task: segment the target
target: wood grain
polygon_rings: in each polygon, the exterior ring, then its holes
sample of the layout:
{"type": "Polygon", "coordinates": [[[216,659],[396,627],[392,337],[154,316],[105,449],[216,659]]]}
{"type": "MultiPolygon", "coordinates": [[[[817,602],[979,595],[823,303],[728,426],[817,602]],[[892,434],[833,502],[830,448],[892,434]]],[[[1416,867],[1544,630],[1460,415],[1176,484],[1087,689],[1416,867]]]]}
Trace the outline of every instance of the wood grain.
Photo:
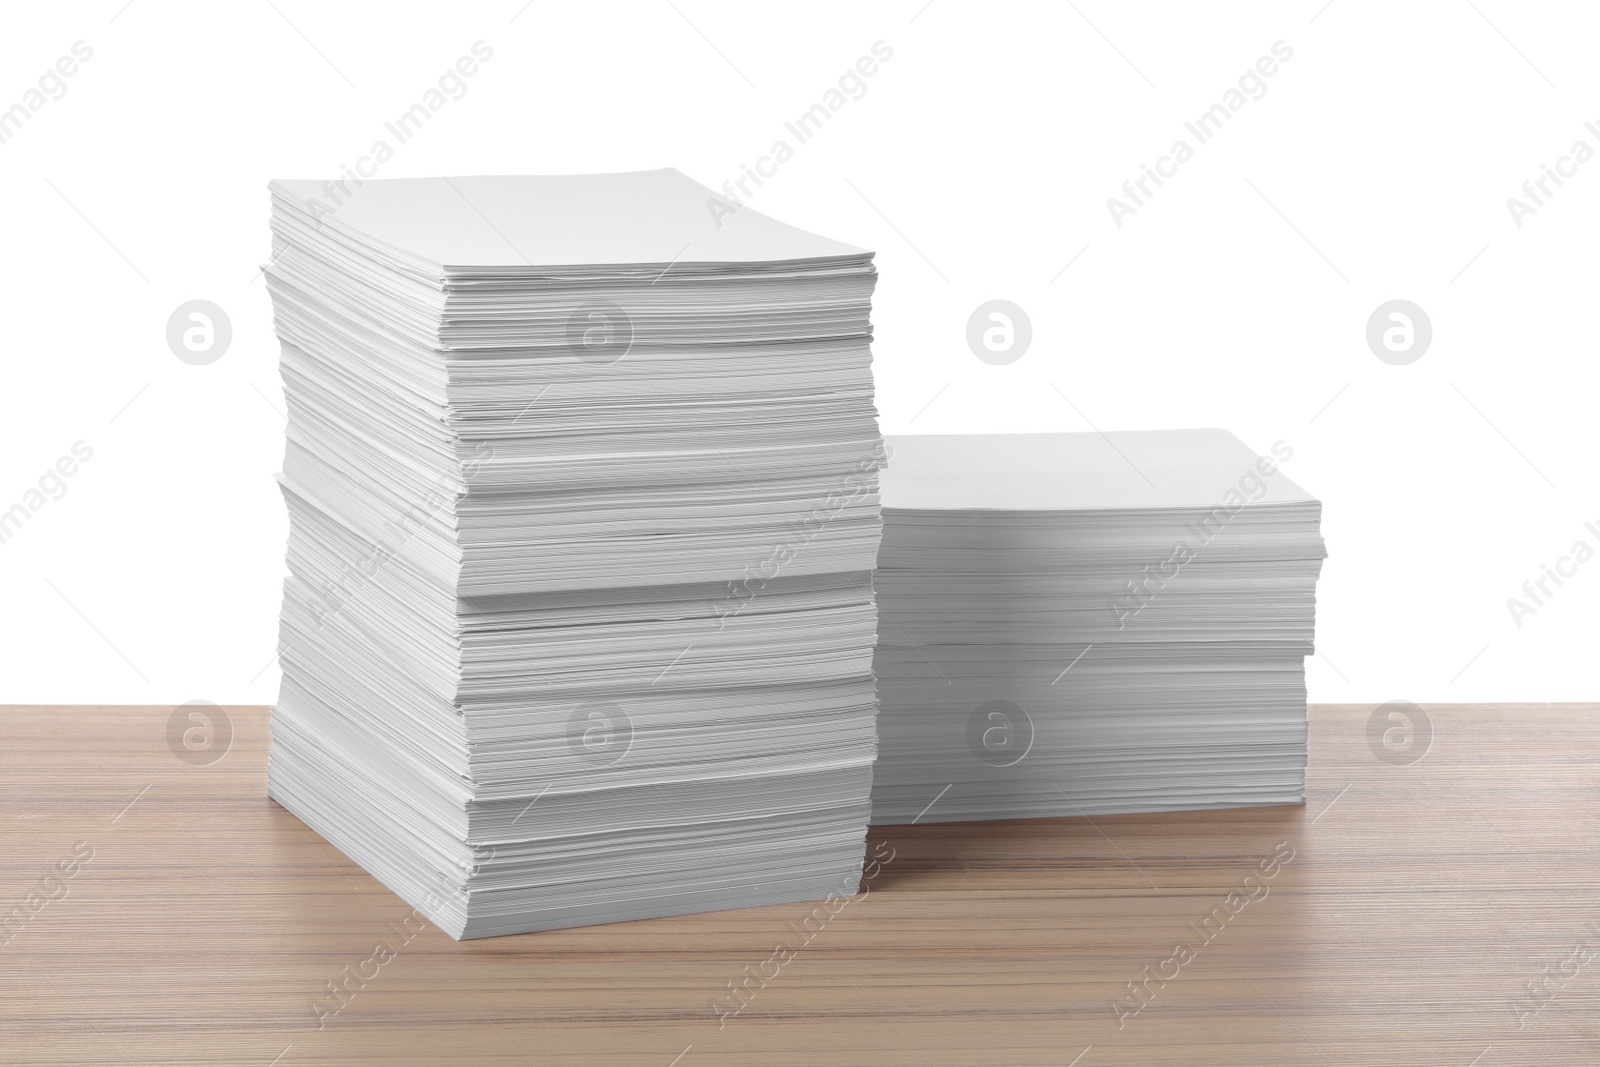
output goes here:
{"type": "Polygon", "coordinates": [[[235,733],[228,753],[210,766],[184,763],[167,746],[168,707],[17,707],[0,709],[0,1064],[278,1064],[674,1065],[1215,1065],[1585,1065],[1600,1060],[1600,710],[1600,705],[1430,706],[1432,750],[1410,766],[1381,762],[1365,740],[1371,706],[1314,706],[1307,807],[886,828],[871,833],[871,847],[893,859],[803,944],[804,906],[782,906],[459,943],[411,919],[411,909],[264,796],[265,708],[226,708],[235,733]],[[1121,1023],[1112,1006],[1148,968],[1173,976],[1121,1023]],[[312,1004],[349,969],[371,974],[321,1026],[312,1004]],[[746,973],[774,975],[725,1020],[713,1006],[746,973]],[[1294,855],[1273,878],[1244,881],[1282,842],[1294,855]],[[1193,931],[1216,908],[1224,909],[1208,944],[1193,931]],[[779,942],[795,947],[792,959],[769,963],[779,942]],[[382,940],[394,957],[369,963],[382,940]],[[1193,957],[1170,963],[1179,940],[1193,957]]]}

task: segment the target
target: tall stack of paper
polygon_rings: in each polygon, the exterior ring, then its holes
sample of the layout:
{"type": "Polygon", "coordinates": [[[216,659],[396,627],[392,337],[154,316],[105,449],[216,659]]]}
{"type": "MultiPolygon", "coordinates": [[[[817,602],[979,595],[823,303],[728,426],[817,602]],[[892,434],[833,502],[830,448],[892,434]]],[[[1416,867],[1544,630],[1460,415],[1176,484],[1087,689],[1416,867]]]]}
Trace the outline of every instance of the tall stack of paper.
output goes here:
{"type": "Polygon", "coordinates": [[[268,269],[290,418],[282,483],[292,519],[281,640],[284,687],[272,719],[269,794],[452,935],[461,938],[853,893],[862,861],[875,737],[871,659],[876,623],[871,576],[881,531],[876,480],[882,458],[869,369],[871,254],[730,205],[674,170],[609,175],[378,180],[352,188],[302,181],[272,182],[274,257],[268,269]]]}
{"type": "Polygon", "coordinates": [[[875,663],[879,687],[879,755],[873,788],[873,821],[899,823],[1128,812],[1303,802],[1307,737],[1304,657],[1312,653],[1315,581],[1326,553],[1319,531],[1320,504],[1289,480],[1277,465],[1293,453],[1281,441],[1263,458],[1222,429],[1114,433],[891,437],[882,488],[885,531],[877,575],[880,627],[875,663]]]}

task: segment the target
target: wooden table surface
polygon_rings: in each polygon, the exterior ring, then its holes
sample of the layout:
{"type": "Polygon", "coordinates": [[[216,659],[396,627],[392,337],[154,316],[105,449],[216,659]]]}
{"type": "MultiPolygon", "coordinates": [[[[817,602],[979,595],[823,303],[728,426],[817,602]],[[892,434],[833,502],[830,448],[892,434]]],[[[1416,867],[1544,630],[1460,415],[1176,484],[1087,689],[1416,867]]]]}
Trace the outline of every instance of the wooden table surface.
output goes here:
{"type": "Polygon", "coordinates": [[[1306,807],[885,828],[869,835],[882,862],[866,892],[798,931],[811,909],[789,905],[457,943],[415,919],[411,909],[264,796],[265,708],[226,708],[232,742],[183,761],[168,744],[169,707],[0,707],[0,1064],[269,1064],[718,1065],[1315,1065],[1600,1065],[1600,705],[1427,706],[1432,747],[1384,760],[1367,736],[1372,706],[1314,706],[1306,807]]]}

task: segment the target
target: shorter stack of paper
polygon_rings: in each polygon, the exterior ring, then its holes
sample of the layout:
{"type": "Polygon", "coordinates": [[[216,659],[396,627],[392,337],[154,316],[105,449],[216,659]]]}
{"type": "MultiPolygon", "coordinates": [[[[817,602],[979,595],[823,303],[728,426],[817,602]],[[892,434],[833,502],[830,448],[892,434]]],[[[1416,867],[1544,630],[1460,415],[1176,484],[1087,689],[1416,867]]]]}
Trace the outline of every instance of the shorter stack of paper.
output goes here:
{"type": "Polygon", "coordinates": [[[885,532],[875,580],[880,614],[877,650],[879,757],[874,771],[873,822],[882,824],[1209,808],[1303,802],[1307,735],[1304,657],[1313,652],[1314,586],[1326,551],[1319,530],[1320,504],[1278,469],[1293,451],[1281,441],[1263,458],[1223,429],[1108,433],[888,437],[889,461],[881,486],[885,532]]]}

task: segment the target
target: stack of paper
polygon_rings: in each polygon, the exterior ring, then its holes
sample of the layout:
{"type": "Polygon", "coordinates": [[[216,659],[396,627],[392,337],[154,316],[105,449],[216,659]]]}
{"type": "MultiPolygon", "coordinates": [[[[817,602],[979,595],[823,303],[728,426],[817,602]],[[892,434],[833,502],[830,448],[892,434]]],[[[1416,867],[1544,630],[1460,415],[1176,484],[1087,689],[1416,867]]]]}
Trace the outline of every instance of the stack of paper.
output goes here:
{"type": "Polygon", "coordinates": [[[1293,452],[1281,441],[1263,458],[1224,430],[1175,430],[1117,433],[891,437],[882,491],[885,534],[876,577],[881,623],[875,662],[880,697],[879,754],[873,789],[873,822],[898,823],[1127,812],[1303,802],[1307,731],[1303,658],[1312,653],[1314,587],[1325,551],[1319,531],[1320,505],[1278,468],[1293,452]]]}
{"type": "Polygon", "coordinates": [[[881,531],[876,475],[882,461],[869,366],[872,253],[795,229],[722,200],[674,170],[622,175],[371,180],[330,206],[328,185],[305,181],[272,182],[274,257],[268,268],[290,417],[282,482],[292,520],[280,650],[285,682],[272,721],[270,795],[453,936],[469,937],[854,893],[861,867],[875,740],[871,660],[876,624],[871,575],[881,531]]]}

